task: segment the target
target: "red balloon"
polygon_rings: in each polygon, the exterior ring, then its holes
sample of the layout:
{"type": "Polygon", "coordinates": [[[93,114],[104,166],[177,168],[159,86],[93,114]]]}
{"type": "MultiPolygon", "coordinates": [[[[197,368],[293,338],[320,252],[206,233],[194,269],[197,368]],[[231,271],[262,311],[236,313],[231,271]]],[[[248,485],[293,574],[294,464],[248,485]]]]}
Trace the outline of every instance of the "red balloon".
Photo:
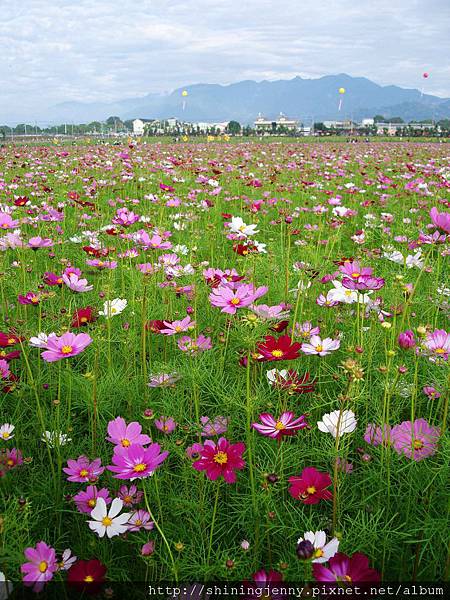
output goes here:
{"type": "Polygon", "coordinates": [[[429,77],[429,73],[428,72],[424,72],[423,75],[424,78],[428,78],[429,77]]]}

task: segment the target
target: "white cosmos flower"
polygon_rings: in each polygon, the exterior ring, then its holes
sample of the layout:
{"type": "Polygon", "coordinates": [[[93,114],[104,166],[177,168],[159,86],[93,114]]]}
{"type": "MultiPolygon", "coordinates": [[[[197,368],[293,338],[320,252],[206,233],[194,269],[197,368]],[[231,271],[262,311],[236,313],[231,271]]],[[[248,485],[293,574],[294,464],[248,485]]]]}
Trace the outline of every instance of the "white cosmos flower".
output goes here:
{"type": "Polygon", "coordinates": [[[311,542],[314,548],[314,552],[312,558],[312,563],[325,563],[337,553],[339,545],[339,541],[335,536],[326,544],[326,533],[323,531],[318,531],[314,532],[310,531],[304,533],[304,537],[299,539],[297,543],[299,544],[305,540],[311,542]]]}
{"type": "Polygon", "coordinates": [[[56,446],[63,446],[72,441],[67,435],[60,432],[52,431],[45,431],[42,435],[41,440],[46,443],[47,443],[50,448],[54,448],[56,446]]]}
{"type": "Polygon", "coordinates": [[[407,268],[411,268],[415,267],[421,269],[423,268],[424,262],[422,259],[422,252],[420,249],[413,255],[409,255],[406,257],[406,261],[405,261],[407,268]]]}
{"type": "Polygon", "coordinates": [[[322,421],[317,422],[319,430],[326,433],[331,433],[335,439],[338,435],[340,437],[345,433],[350,433],[354,431],[357,425],[357,421],[352,410],[345,410],[343,411],[337,410],[326,414],[322,417],[322,421]]]}
{"type": "Polygon", "coordinates": [[[107,318],[121,314],[127,305],[127,300],[125,299],[116,298],[116,299],[109,301],[109,300],[104,302],[103,309],[102,311],[99,311],[99,315],[105,316],[107,318]]]}
{"type": "Polygon", "coordinates": [[[115,498],[112,502],[109,512],[104,498],[98,497],[95,508],[90,513],[93,520],[87,521],[90,529],[98,534],[101,539],[107,534],[108,539],[126,532],[128,528],[128,523],[131,513],[125,513],[119,514],[123,506],[123,501],[119,498],[115,498]]]}
{"type": "Polygon", "coordinates": [[[245,237],[252,236],[260,231],[256,229],[257,225],[254,224],[250,225],[245,224],[245,223],[241,217],[232,217],[231,221],[229,224],[229,228],[230,232],[235,233],[241,235],[245,237]]]}
{"type": "Polygon", "coordinates": [[[275,368],[274,369],[268,370],[266,373],[267,378],[270,384],[272,385],[278,382],[280,377],[281,378],[285,380],[286,380],[288,376],[288,370],[285,369],[279,370],[275,368]]]}
{"type": "Polygon", "coordinates": [[[366,304],[370,301],[369,295],[373,292],[370,291],[365,294],[360,293],[356,291],[347,289],[338,280],[333,280],[334,289],[329,290],[327,295],[327,299],[334,301],[350,304],[357,302],[366,304]]]}
{"type": "Polygon", "coordinates": [[[47,348],[47,344],[49,337],[56,337],[56,333],[52,333],[48,335],[42,332],[37,335],[38,336],[32,337],[30,338],[29,343],[31,347],[46,349],[47,348]]]}
{"type": "Polygon", "coordinates": [[[10,439],[14,437],[13,430],[14,432],[15,427],[14,425],[7,423],[6,423],[0,426],[0,439],[4,441],[10,440],[10,439]]]}

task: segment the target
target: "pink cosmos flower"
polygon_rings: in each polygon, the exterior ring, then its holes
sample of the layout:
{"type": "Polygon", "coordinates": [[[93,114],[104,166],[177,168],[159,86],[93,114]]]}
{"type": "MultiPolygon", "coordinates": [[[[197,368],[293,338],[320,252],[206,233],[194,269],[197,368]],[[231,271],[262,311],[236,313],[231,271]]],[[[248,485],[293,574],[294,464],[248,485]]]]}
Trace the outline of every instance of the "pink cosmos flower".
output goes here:
{"type": "Polygon", "coordinates": [[[234,289],[230,287],[222,285],[217,288],[214,288],[209,297],[212,306],[221,307],[221,312],[229,314],[235,314],[238,308],[241,308],[249,306],[257,299],[267,293],[268,287],[264,286],[258,287],[256,290],[252,284],[242,284],[234,289]]]}
{"type": "Polygon", "coordinates": [[[53,579],[54,574],[58,569],[55,550],[44,542],[40,540],[35,548],[29,547],[25,549],[24,553],[29,562],[27,562],[21,565],[21,571],[23,574],[23,581],[26,586],[32,586],[34,592],[40,592],[43,588],[45,583],[53,579]]]}
{"type": "Polygon", "coordinates": [[[0,212],[0,229],[13,229],[19,226],[19,220],[13,220],[10,214],[4,212],[0,212]]]}
{"type": "Polygon", "coordinates": [[[301,347],[301,351],[308,355],[315,355],[324,356],[336,350],[340,347],[340,341],[329,338],[322,339],[317,335],[313,335],[310,339],[309,343],[302,343],[301,347]]]}
{"type": "Polygon", "coordinates": [[[18,295],[18,302],[23,305],[32,305],[37,306],[40,302],[40,295],[33,292],[28,292],[24,295],[18,295]]]}
{"type": "Polygon", "coordinates": [[[251,304],[249,308],[259,317],[264,320],[283,319],[289,316],[289,310],[285,310],[285,307],[282,305],[269,306],[264,304],[259,305],[255,305],[251,304]]]}
{"type": "Polygon", "coordinates": [[[87,259],[85,263],[89,266],[95,267],[99,269],[113,269],[117,268],[117,261],[103,261],[99,259],[87,259]]]}
{"type": "Polygon", "coordinates": [[[442,329],[437,329],[427,335],[424,344],[424,346],[431,354],[429,358],[434,362],[440,360],[447,361],[450,350],[450,333],[448,333],[442,329]]]}
{"type": "Polygon", "coordinates": [[[117,209],[115,217],[113,217],[112,222],[114,224],[120,225],[125,227],[129,226],[138,221],[140,217],[132,211],[125,207],[117,209]]]}
{"type": "Polygon", "coordinates": [[[152,475],[158,466],[165,460],[168,455],[167,451],[160,453],[160,445],[154,442],[150,446],[146,447],[136,444],[127,447],[119,446],[115,447],[112,459],[113,465],[106,468],[115,473],[114,477],[118,479],[129,479],[131,480],[144,478],[152,475]]]}
{"type": "Polygon", "coordinates": [[[376,582],[380,581],[380,575],[376,570],[369,568],[369,560],[367,556],[361,553],[355,553],[350,557],[342,553],[336,553],[328,562],[328,566],[318,563],[313,563],[313,575],[316,581],[347,583],[350,584],[357,582],[376,582]]]}
{"type": "Polygon", "coordinates": [[[403,454],[417,462],[436,453],[437,445],[440,435],[440,428],[429,425],[427,421],[421,418],[415,420],[412,425],[410,421],[406,421],[396,426],[392,430],[393,447],[399,455],[403,454]]]}
{"type": "Polygon", "coordinates": [[[184,336],[180,338],[177,344],[179,349],[185,352],[189,352],[191,355],[195,355],[201,352],[208,350],[212,348],[211,339],[212,338],[206,337],[202,334],[200,334],[197,339],[194,339],[189,336],[184,336]]]}
{"type": "Polygon", "coordinates": [[[259,417],[263,424],[253,423],[251,426],[263,435],[275,439],[279,439],[284,436],[289,436],[294,434],[301,429],[308,428],[305,415],[295,418],[293,412],[283,412],[278,420],[268,413],[262,413],[259,417]]]}
{"type": "Polygon", "coordinates": [[[9,377],[10,373],[9,364],[6,360],[2,359],[0,359],[0,378],[5,379],[9,377]]]}
{"type": "Polygon", "coordinates": [[[301,324],[296,322],[294,329],[295,336],[305,338],[303,339],[308,340],[314,335],[319,335],[320,331],[320,327],[311,325],[313,324],[309,320],[301,324]]]}
{"type": "Polygon", "coordinates": [[[31,249],[36,250],[40,248],[48,247],[52,247],[54,245],[51,239],[47,238],[42,238],[39,236],[37,236],[32,238],[28,241],[28,245],[31,249]]]}
{"type": "Polygon", "coordinates": [[[91,291],[93,289],[93,285],[89,285],[86,279],[80,278],[77,274],[72,272],[68,274],[64,273],[62,277],[63,282],[73,291],[80,293],[91,291]]]}
{"type": "Polygon", "coordinates": [[[105,488],[98,489],[95,485],[89,485],[85,491],[81,491],[76,494],[73,499],[79,512],[83,513],[90,514],[95,507],[97,502],[97,498],[103,498],[107,505],[111,503],[111,499],[109,495],[109,491],[105,488]]]}
{"type": "Polygon", "coordinates": [[[422,391],[430,400],[437,399],[441,397],[441,396],[440,392],[435,389],[434,387],[430,386],[424,386],[422,391]]]}
{"type": "Polygon", "coordinates": [[[142,264],[137,264],[136,267],[141,273],[145,275],[149,275],[154,273],[157,271],[156,270],[155,266],[151,263],[140,263],[142,264]]]}
{"type": "Polygon", "coordinates": [[[413,347],[416,345],[416,341],[412,330],[405,330],[405,331],[399,334],[397,341],[399,345],[402,349],[408,349],[413,347]]]}
{"type": "Polygon", "coordinates": [[[202,437],[212,437],[226,432],[228,427],[229,421],[230,419],[226,417],[220,416],[217,417],[213,420],[206,416],[201,416],[200,420],[203,426],[201,434],[202,437]]]}
{"type": "Polygon", "coordinates": [[[373,269],[368,267],[362,267],[358,261],[351,262],[346,262],[342,265],[339,266],[339,271],[349,278],[357,281],[363,276],[369,276],[373,273],[373,269]]]}
{"type": "Polygon", "coordinates": [[[207,478],[214,481],[222,475],[227,484],[233,484],[236,480],[236,471],[244,468],[246,464],[242,457],[245,450],[245,444],[241,442],[234,444],[230,444],[226,438],[221,437],[216,443],[209,439],[205,441],[201,454],[201,458],[193,463],[194,470],[205,471],[207,478]]]}
{"type": "Polygon", "coordinates": [[[100,475],[104,472],[105,468],[101,466],[101,459],[99,458],[92,461],[92,464],[86,456],[80,456],[77,460],[69,459],[67,462],[67,467],[63,468],[63,471],[69,476],[66,480],[73,482],[93,482],[97,480],[100,475]]]}
{"type": "Polygon", "coordinates": [[[446,212],[439,213],[436,207],[433,207],[430,211],[430,216],[434,225],[445,232],[450,234],[450,213],[444,213],[446,212]]]}
{"type": "Polygon", "coordinates": [[[137,422],[132,422],[127,425],[125,420],[120,416],[115,419],[110,421],[108,424],[107,431],[109,435],[106,440],[116,445],[127,447],[137,444],[143,446],[151,443],[151,438],[147,435],[142,433],[142,426],[137,422]]]}
{"type": "Polygon", "coordinates": [[[149,513],[143,509],[139,509],[130,516],[128,523],[128,531],[135,532],[140,531],[141,529],[149,531],[153,529],[154,524],[149,513]]]}
{"type": "Polygon", "coordinates": [[[177,425],[173,418],[169,417],[161,416],[160,418],[155,420],[154,424],[157,429],[165,434],[169,434],[173,432],[177,425]]]}
{"type": "Polygon", "coordinates": [[[390,444],[392,440],[392,430],[390,425],[384,424],[383,427],[368,423],[364,436],[364,440],[369,444],[374,446],[385,445],[385,446],[390,444]]]}
{"type": "Polygon", "coordinates": [[[342,280],[342,284],[344,288],[352,290],[364,291],[371,290],[380,290],[384,285],[386,281],[382,278],[378,278],[378,277],[362,275],[357,280],[345,277],[342,280]]]}
{"type": "Polygon", "coordinates": [[[199,443],[194,443],[186,449],[186,453],[187,457],[191,460],[198,460],[201,456],[201,454],[203,450],[203,445],[199,443]]]}
{"type": "Polygon", "coordinates": [[[47,340],[46,350],[40,356],[47,362],[54,362],[59,360],[77,355],[93,342],[92,338],[86,333],[75,334],[70,332],[68,332],[59,337],[55,335],[50,335],[47,340]]]}
{"type": "Polygon", "coordinates": [[[144,495],[143,491],[138,491],[137,486],[133,485],[128,486],[122,485],[119,491],[118,496],[122,501],[125,507],[131,507],[135,505],[140,503],[144,495]]]}
{"type": "Polygon", "coordinates": [[[164,321],[164,325],[166,325],[166,328],[160,330],[161,333],[169,336],[174,335],[180,333],[186,332],[195,328],[195,322],[191,320],[190,316],[186,316],[183,320],[176,320],[172,322],[164,321]]]}
{"type": "Polygon", "coordinates": [[[145,250],[150,249],[170,249],[172,246],[171,242],[165,241],[163,239],[160,235],[154,233],[150,239],[149,235],[145,232],[143,232],[140,237],[140,241],[143,246],[145,250]]]}

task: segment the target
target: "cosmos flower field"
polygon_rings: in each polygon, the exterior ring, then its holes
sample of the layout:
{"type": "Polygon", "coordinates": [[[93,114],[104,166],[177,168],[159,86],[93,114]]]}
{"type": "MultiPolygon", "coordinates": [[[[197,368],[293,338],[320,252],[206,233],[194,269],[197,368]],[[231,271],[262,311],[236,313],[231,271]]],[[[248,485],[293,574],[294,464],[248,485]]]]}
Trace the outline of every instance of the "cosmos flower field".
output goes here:
{"type": "Polygon", "coordinates": [[[173,144],[131,141],[120,146],[108,143],[4,146],[0,149],[0,261],[1,308],[0,347],[1,403],[0,414],[1,570],[8,583],[1,592],[24,584],[36,593],[60,580],[79,590],[103,593],[119,581],[247,581],[252,585],[289,581],[352,583],[378,581],[443,581],[448,567],[448,457],[449,323],[450,155],[448,145],[429,143],[276,143],[223,141],[173,144]]]}

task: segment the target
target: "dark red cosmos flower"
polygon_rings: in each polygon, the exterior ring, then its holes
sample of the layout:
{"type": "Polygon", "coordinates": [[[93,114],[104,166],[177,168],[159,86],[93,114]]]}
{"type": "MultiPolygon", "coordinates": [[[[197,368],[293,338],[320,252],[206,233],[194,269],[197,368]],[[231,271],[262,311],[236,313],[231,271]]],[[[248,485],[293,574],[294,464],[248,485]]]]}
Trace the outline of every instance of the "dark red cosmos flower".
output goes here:
{"type": "Polygon", "coordinates": [[[301,344],[297,342],[291,342],[291,338],[287,335],[281,335],[278,339],[269,335],[265,337],[265,342],[257,345],[257,350],[262,356],[261,361],[269,361],[290,360],[298,358],[301,344]]]}
{"type": "Polygon", "coordinates": [[[83,248],[82,248],[89,256],[93,256],[97,258],[102,257],[107,257],[109,253],[109,249],[105,248],[106,249],[97,249],[91,246],[83,246],[83,248]]]}
{"type": "Polygon", "coordinates": [[[233,251],[237,253],[238,255],[245,256],[251,253],[258,253],[257,247],[246,244],[234,244],[233,247],[233,251]]]}
{"type": "Polygon", "coordinates": [[[105,580],[107,569],[99,560],[95,559],[89,560],[78,560],[69,570],[67,576],[67,580],[69,584],[88,593],[94,593],[98,592],[102,584],[105,580]]]}
{"type": "Polygon", "coordinates": [[[20,337],[13,333],[8,333],[0,332],[0,347],[7,347],[12,346],[18,344],[25,339],[20,337]]]}
{"type": "Polygon", "coordinates": [[[313,392],[315,388],[316,380],[310,381],[310,373],[306,372],[301,376],[296,370],[288,370],[288,376],[285,378],[278,376],[273,385],[279,388],[286,389],[289,394],[299,394],[313,392]]]}
{"type": "Polygon", "coordinates": [[[380,574],[374,569],[369,568],[369,560],[367,556],[361,553],[355,553],[350,557],[342,553],[338,553],[328,560],[328,566],[318,563],[313,563],[313,574],[316,581],[327,582],[339,582],[346,583],[350,585],[355,582],[380,582],[380,574]]]}
{"type": "Polygon", "coordinates": [[[289,323],[289,321],[287,320],[283,320],[272,326],[269,329],[272,331],[279,333],[283,332],[287,327],[289,323]]]}
{"type": "Polygon", "coordinates": [[[232,218],[232,214],[228,213],[221,213],[222,218],[227,219],[228,219],[232,218]]]}
{"type": "Polygon", "coordinates": [[[327,489],[332,483],[331,479],[328,473],[324,473],[319,471],[313,467],[308,467],[302,470],[300,477],[294,475],[288,479],[291,484],[289,491],[290,495],[295,498],[300,500],[305,504],[317,504],[321,499],[328,500],[332,500],[332,493],[327,489]]]}
{"type": "MultiPolygon", "coordinates": [[[[161,330],[166,328],[168,326],[161,320],[150,320],[145,323],[145,328],[146,330],[156,334],[160,334],[161,330]]],[[[170,321],[166,321],[167,324],[170,321]]]]}
{"type": "Polygon", "coordinates": [[[0,359],[6,360],[8,362],[14,359],[19,358],[21,354],[21,350],[15,350],[11,352],[7,352],[4,350],[0,350],[0,359]]]}
{"type": "Polygon", "coordinates": [[[76,309],[72,316],[72,320],[71,327],[79,327],[84,326],[95,321],[97,317],[94,311],[93,307],[88,306],[84,308],[76,309]]]}
{"type": "Polygon", "coordinates": [[[29,198],[26,196],[18,196],[14,201],[15,206],[24,206],[29,203],[29,198]]]}

